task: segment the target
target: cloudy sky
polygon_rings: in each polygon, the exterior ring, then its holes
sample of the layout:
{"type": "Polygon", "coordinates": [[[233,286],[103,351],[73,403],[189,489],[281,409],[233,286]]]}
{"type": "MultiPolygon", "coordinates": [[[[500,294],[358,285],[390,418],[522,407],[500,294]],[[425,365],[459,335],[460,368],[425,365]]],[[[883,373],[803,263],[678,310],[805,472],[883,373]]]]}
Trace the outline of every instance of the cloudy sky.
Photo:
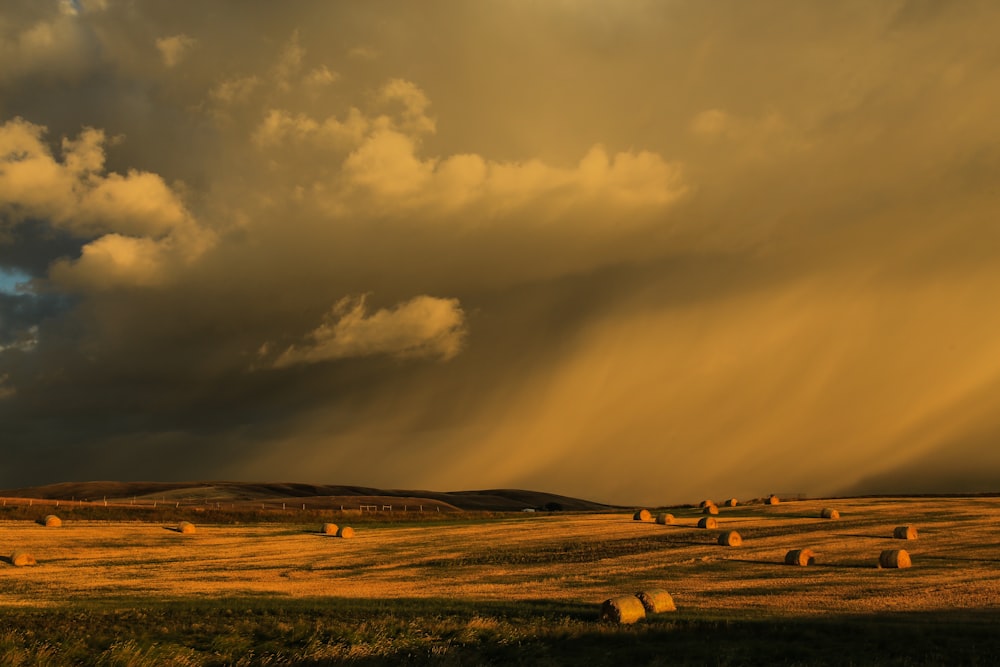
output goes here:
{"type": "Polygon", "coordinates": [[[618,503],[656,504],[735,495],[999,491],[1000,472],[1000,6],[988,0],[696,1],[644,0],[281,2],[159,2],[139,0],[13,0],[0,18],[0,488],[70,480],[248,480],[320,482],[418,489],[532,488],[618,503]]]}

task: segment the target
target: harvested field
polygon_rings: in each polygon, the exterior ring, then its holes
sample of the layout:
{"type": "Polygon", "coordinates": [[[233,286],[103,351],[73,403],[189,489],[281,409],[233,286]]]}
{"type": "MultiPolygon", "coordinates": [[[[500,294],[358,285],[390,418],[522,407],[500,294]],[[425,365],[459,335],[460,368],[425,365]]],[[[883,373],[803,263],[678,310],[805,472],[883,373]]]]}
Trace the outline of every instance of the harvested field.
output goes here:
{"type": "Polygon", "coordinates": [[[429,527],[368,527],[350,540],[324,540],[313,525],[270,524],[230,526],[199,525],[197,540],[177,541],[175,532],[160,524],[73,521],[58,531],[41,530],[34,522],[1,522],[3,542],[34,554],[41,565],[30,570],[4,569],[5,580],[14,585],[0,590],[0,605],[58,605],[101,596],[156,598],[199,597],[251,594],[295,597],[322,596],[334,589],[340,597],[456,597],[466,599],[548,599],[598,603],[620,589],[667,588],[680,609],[794,611],[806,614],[894,609],[917,611],[1000,606],[1000,561],[993,527],[1000,499],[842,500],[850,509],[849,518],[833,523],[819,519],[820,502],[786,502],[778,506],[734,508],[719,527],[738,531],[745,541],[740,551],[717,550],[717,536],[694,527],[699,511],[679,512],[675,525],[627,521],[622,514],[561,514],[429,527]],[[921,538],[909,551],[914,566],[905,573],[881,572],[874,566],[882,550],[894,547],[892,529],[903,518],[921,524],[921,538]],[[786,552],[807,543],[817,552],[818,567],[799,570],[783,567],[786,552]]]}
{"type": "MultiPolygon", "coordinates": [[[[937,615],[953,616],[956,609],[993,622],[1000,618],[1000,564],[994,527],[1000,498],[833,500],[846,518],[834,523],[820,518],[820,510],[832,501],[798,501],[732,508],[719,523],[724,530],[738,530],[745,540],[741,549],[718,549],[717,534],[698,529],[699,508],[675,508],[676,523],[667,525],[630,521],[631,513],[516,515],[501,519],[479,518],[433,526],[366,525],[349,541],[317,534],[315,524],[220,525],[200,522],[192,539],[179,540],[173,526],[160,523],[72,521],[56,532],[29,521],[0,521],[0,549],[28,551],[39,563],[27,569],[0,562],[0,604],[9,612],[75,615],[81,608],[146,608],[167,605],[216,605],[218,600],[252,600],[246,605],[323,607],[323,599],[347,609],[368,605],[416,605],[428,614],[448,600],[467,616],[470,609],[511,609],[530,625],[533,614],[565,609],[580,631],[598,622],[601,601],[635,591],[663,589],[672,596],[678,611],[668,617],[692,629],[704,623],[832,623],[831,619],[877,619],[889,614],[920,615],[932,627],[937,615]],[[912,568],[878,569],[879,554],[898,545],[891,529],[905,522],[920,525],[921,538],[908,544],[912,568]],[[785,566],[785,553],[807,544],[816,551],[816,566],[797,568],[785,566]]],[[[549,619],[531,631],[545,634],[549,619]]],[[[635,627],[667,621],[646,619],[635,627]]]]}

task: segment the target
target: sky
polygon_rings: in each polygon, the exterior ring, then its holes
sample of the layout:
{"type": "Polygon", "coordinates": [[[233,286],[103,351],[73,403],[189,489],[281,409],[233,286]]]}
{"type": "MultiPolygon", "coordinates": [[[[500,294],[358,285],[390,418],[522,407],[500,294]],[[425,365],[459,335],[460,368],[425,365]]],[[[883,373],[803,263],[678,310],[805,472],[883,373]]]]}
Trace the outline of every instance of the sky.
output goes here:
{"type": "Polygon", "coordinates": [[[656,505],[727,497],[1000,491],[1000,307],[1000,5],[989,0],[691,1],[678,0],[308,1],[11,0],[0,21],[0,488],[84,480],[207,480],[292,481],[430,490],[530,488],[611,503],[656,505]]]}

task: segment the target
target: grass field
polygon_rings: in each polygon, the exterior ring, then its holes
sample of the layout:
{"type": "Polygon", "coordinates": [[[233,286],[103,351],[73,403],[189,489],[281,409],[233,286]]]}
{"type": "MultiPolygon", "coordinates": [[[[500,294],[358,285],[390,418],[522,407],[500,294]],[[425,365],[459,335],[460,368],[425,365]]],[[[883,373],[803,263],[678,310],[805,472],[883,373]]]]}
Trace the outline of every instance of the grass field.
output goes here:
{"type": "Polygon", "coordinates": [[[23,520],[0,522],[0,556],[21,548],[35,556],[38,566],[19,568],[0,563],[0,601],[4,617],[0,638],[0,664],[202,665],[363,664],[995,664],[1000,663],[1000,498],[916,498],[803,501],[720,509],[718,530],[698,529],[699,509],[673,509],[676,525],[633,522],[630,513],[475,516],[438,522],[358,523],[355,539],[319,535],[320,523],[200,524],[194,535],[182,535],[143,512],[144,522],[68,520],[58,529],[23,520]],[[666,588],[679,609],[624,628],[598,622],[600,601],[647,588],[666,588]],[[880,551],[905,547],[914,567],[901,570],[876,568],[880,551]],[[815,566],[784,566],[785,552],[805,546],[817,552],[815,566]],[[742,547],[720,547],[715,540],[723,530],[739,530],[742,547]],[[917,540],[892,539],[893,527],[909,523],[919,528],[917,540]],[[841,520],[819,519],[823,507],[839,509],[841,520]]]}

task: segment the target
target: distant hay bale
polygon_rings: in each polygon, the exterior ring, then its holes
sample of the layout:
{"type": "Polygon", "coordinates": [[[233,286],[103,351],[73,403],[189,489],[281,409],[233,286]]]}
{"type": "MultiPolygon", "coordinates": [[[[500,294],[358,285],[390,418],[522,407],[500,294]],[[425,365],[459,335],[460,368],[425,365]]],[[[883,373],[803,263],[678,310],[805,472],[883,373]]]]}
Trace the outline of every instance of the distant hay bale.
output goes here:
{"type": "Polygon", "coordinates": [[[728,531],[721,534],[718,539],[718,543],[723,546],[738,547],[742,545],[742,539],[738,532],[734,531],[728,531]]]}
{"type": "Polygon", "coordinates": [[[55,515],[47,515],[43,520],[42,524],[47,527],[61,527],[62,523],[61,519],[55,515]]]}
{"type": "Polygon", "coordinates": [[[647,522],[652,521],[652,516],[650,512],[646,509],[643,509],[636,511],[632,518],[636,521],[640,521],[647,522]]]}
{"type": "Polygon", "coordinates": [[[656,523],[662,525],[673,524],[675,520],[674,515],[669,513],[659,513],[656,519],[656,523]]]}
{"type": "Polygon", "coordinates": [[[336,535],[339,528],[337,524],[331,523],[324,523],[321,530],[322,534],[332,535],[336,535]]]}
{"type": "Polygon", "coordinates": [[[337,531],[337,536],[343,538],[353,538],[355,533],[354,529],[348,526],[341,526],[337,531]]]}
{"type": "Polygon", "coordinates": [[[708,500],[703,500],[699,505],[700,508],[704,508],[708,506],[714,506],[715,504],[713,500],[707,499],[708,500]]]}
{"type": "Polygon", "coordinates": [[[897,550],[885,550],[881,552],[879,559],[879,568],[907,568],[911,567],[911,560],[907,551],[901,549],[897,550]]]}
{"type": "Polygon", "coordinates": [[[706,516],[699,520],[697,526],[700,528],[712,529],[717,528],[718,522],[714,517],[710,516],[706,516]]]}
{"type": "Polygon", "coordinates": [[[785,557],[785,565],[805,566],[812,565],[815,563],[815,557],[814,552],[810,549],[807,548],[788,551],[785,557]]]}
{"type": "Polygon", "coordinates": [[[736,498],[729,498],[731,499],[727,500],[725,504],[729,507],[735,507],[739,504],[736,498]]]}
{"type": "Polygon", "coordinates": [[[655,589],[651,590],[638,592],[634,595],[642,605],[646,613],[658,613],[676,611],[676,607],[672,597],[669,593],[661,589],[655,589]]]}
{"type": "Polygon", "coordinates": [[[11,564],[17,567],[32,566],[37,564],[35,558],[26,552],[19,551],[15,551],[10,557],[11,564]]]}
{"type": "Polygon", "coordinates": [[[183,534],[194,534],[196,531],[195,525],[193,523],[186,521],[181,521],[178,525],[177,531],[183,534]]]}
{"type": "Polygon", "coordinates": [[[821,517],[823,518],[835,520],[840,518],[840,514],[838,510],[830,508],[824,508],[821,513],[821,517]]]}
{"type": "Polygon", "coordinates": [[[719,511],[718,507],[714,505],[708,505],[703,508],[703,514],[710,515],[718,515],[719,511]]]}
{"type": "Polygon", "coordinates": [[[770,495],[766,502],[769,505],[777,505],[781,502],[780,501],[779,497],[775,495],[770,495]]]}
{"type": "Polygon", "coordinates": [[[917,538],[917,529],[913,526],[907,525],[909,526],[900,526],[895,528],[893,532],[893,537],[897,539],[912,540],[917,538]]]}
{"type": "Polygon", "coordinates": [[[645,618],[645,608],[640,600],[636,597],[631,595],[612,598],[604,601],[601,606],[601,620],[621,624],[631,624],[645,618]]]}

